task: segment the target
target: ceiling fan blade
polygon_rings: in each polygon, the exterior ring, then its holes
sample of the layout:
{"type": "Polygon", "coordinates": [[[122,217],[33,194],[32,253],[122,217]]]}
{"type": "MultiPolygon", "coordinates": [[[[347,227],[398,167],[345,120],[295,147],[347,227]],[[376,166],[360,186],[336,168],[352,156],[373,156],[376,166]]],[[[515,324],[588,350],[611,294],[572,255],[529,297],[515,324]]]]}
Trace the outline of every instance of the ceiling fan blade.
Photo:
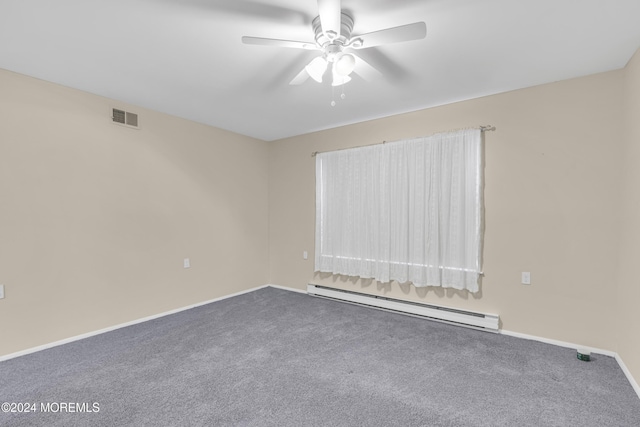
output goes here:
{"type": "Polygon", "coordinates": [[[243,36],[242,39],[242,43],[252,45],[258,45],[269,46],[282,47],[302,49],[313,50],[318,49],[315,43],[296,41],[285,40],[255,37],[243,36]]]}
{"type": "Polygon", "coordinates": [[[290,81],[289,85],[299,85],[305,82],[309,78],[309,74],[307,72],[305,68],[303,68],[298,75],[297,75],[290,81]]]}
{"type": "Polygon", "coordinates": [[[341,18],[341,4],[340,0],[318,0],[318,7],[321,24],[324,34],[331,40],[332,40],[340,36],[341,18]]]}
{"type": "Polygon", "coordinates": [[[353,44],[352,48],[361,49],[368,48],[386,44],[422,39],[426,37],[426,24],[423,22],[416,22],[416,23],[385,29],[361,35],[354,39],[362,39],[362,45],[353,44]]]}
{"type": "Polygon", "coordinates": [[[355,57],[356,61],[354,72],[363,78],[366,82],[371,82],[381,77],[382,73],[363,59],[356,55],[352,55],[355,57]]]}

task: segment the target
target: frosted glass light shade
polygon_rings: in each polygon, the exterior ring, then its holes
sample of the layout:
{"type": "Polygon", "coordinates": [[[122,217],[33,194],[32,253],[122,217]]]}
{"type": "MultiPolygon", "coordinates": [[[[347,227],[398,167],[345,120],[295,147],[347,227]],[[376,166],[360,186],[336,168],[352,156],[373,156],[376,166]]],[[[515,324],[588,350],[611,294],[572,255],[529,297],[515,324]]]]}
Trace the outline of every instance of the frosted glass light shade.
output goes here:
{"type": "Polygon", "coordinates": [[[347,76],[343,76],[338,74],[334,66],[334,69],[332,73],[332,86],[339,86],[347,83],[351,81],[351,77],[347,76]]]}
{"type": "Polygon", "coordinates": [[[355,57],[351,54],[344,54],[339,57],[335,63],[335,69],[336,73],[342,76],[347,76],[353,72],[356,64],[355,57]]]}
{"type": "Polygon", "coordinates": [[[328,63],[325,58],[321,57],[317,57],[308,64],[305,68],[310,77],[311,77],[320,84],[322,82],[322,78],[327,68],[328,63]]]}

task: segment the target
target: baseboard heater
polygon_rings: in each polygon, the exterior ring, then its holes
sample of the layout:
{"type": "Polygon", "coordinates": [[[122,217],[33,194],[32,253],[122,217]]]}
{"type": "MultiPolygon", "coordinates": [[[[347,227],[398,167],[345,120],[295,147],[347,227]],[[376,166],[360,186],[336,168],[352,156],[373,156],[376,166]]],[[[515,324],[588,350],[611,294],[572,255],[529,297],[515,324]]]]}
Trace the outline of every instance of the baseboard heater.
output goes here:
{"type": "Polygon", "coordinates": [[[308,284],[307,291],[309,295],[327,298],[385,310],[429,319],[496,333],[499,331],[499,316],[494,314],[479,313],[420,303],[373,295],[316,285],[308,284]]]}

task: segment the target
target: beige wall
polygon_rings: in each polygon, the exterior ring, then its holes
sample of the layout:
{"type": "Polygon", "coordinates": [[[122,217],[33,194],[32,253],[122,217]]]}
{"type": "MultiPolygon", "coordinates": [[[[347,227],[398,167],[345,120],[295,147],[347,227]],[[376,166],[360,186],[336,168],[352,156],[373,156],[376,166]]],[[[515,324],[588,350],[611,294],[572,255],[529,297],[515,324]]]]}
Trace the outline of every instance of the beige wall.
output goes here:
{"type": "Polygon", "coordinates": [[[620,268],[617,313],[619,322],[618,329],[619,354],[638,382],[640,382],[640,249],[640,51],[637,51],[625,71],[625,95],[624,99],[625,117],[625,139],[623,168],[624,172],[624,179],[622,187],[623,200],[621,212],[620,257],[620,268]]]}
{"type": "Polygon", "coordinates": [[[277,141],[270,147],[270,283],[303,289],[308,282],[473,310],[498,313],[506,330],[612,350],[617,348],[614,331],[616,314],[617,224],[621,160],[623,71],[615,71],[526,89],[277,141]],[[394,285],[388,286],[348,279],[314,275],[313,266],[314,240],[314,160],[311,153],[405,138],[483,124],[494,124],[498,131],[486,133],[486,227],[484,253],[484,278],[480,294],[394,285]],[[531,271],[532,286],[520,285],[521,271],[531,271]],[[309,260],[302,260],[303,250],[309,251],[309,260]]]}
{"type": "Polygon", "coordinates": [[[136,107],[129,107],[139,114],[140,130],[133,130],[110,122],[111,107],[128,108],[125,104],[0,70],[0,283],[5,285],[6,297],[0,301],[0,351],[2,355],[244,290],[267,283],[268,219],[268,143],[136,107]],[[190,257],[193,268],[183,269],[184,257],[190,257]]]}
{"type": "Polygon", "coordinates": [[[636,315],[640,289],[635,271],[640,252],[640,197],[638,193],[640,149],[640,53],[626,69],[526,89],[268,143],[0,70],[0,282],[6,286],[6,297],[0,303],[0,356],[13,352],[254,287],[268,282],[301,289],[309,282],[499,314],[503,329],[618,351],[636,377],[640,379],[640,316],[636,315]],[[494,124],[498,130],[486,134],[486,220],[484,278],[480,294],[380,284],[314,274],[314,160],[310,153],[394,140],[481,124],[494,124]],[[140,131],[112,124],[108,117],[113,106],[140,113],[140,131]],[[520,285],[520,271],[532,271],[532,286],[520,285]],[[182,268],[184,257],[191,258],[192,269],[182,268]]]}

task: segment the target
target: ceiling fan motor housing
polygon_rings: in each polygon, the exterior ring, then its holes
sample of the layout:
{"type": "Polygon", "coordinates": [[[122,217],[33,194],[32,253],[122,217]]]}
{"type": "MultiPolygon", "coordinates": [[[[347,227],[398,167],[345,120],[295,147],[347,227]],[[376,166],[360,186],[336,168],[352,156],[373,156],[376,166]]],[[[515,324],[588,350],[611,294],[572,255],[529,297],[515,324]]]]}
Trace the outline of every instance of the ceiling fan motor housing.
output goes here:
{"type": "Polygon", "coordinates": [[[340,36],[329,38],[323,31],[320,16],[318,16],[313,20],[312,25],[315,36],[315,39],[317,46],[323,49],[329,45],[334,44],[345,46],[349,43],[354,22],[352,17],[343,12],[342,11],[341,16],[340,36]]]}

